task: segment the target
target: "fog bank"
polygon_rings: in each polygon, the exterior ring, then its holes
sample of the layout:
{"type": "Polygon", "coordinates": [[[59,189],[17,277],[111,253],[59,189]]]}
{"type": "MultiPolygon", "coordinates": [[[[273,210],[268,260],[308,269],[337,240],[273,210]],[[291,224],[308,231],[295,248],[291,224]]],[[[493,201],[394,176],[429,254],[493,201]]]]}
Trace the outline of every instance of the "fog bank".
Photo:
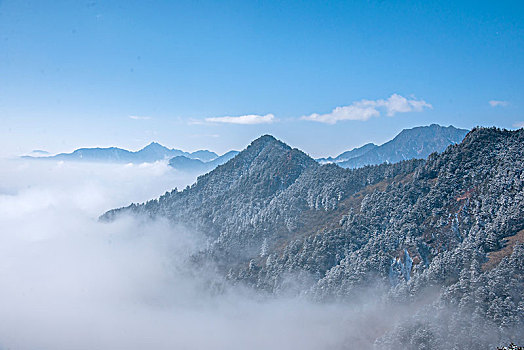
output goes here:
{"type": "Polygon", "coordinates": [[[1,161],[0,174],[0,301],[0,349],[248,349],[337,349],[351,338],[352,345],[369,342],[370,335],[364,331],[381,320],[375,312],[350,312],[349,305],[317,305],[298,299],[265,299],[249,291],[228,288],[221,294],[210,293],[205,287],[207,281],[216,277],[210,272],[195,274],[187,270],[185,259],[200,246],[202,239],[188,228],[172,227],[162,220],[146,221],[142,218],[124,217],[110,224],[98,222],[96,217],[107,209],[153,198],[176,186],[181,188],[195,180],[194,176],[182,175],[162,163],[135,165],[123,165],[14,161],[1,161]]]}

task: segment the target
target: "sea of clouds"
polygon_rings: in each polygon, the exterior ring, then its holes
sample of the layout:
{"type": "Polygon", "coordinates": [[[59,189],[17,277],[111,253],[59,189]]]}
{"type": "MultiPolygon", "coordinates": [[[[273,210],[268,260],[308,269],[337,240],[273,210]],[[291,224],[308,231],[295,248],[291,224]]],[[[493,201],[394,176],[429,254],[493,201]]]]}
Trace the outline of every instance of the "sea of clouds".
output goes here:
{"type": "Polygon", "coordinates": [[[202,245],[203,239],[187,228],[175,227],[162,220],[124,217],[111,223],[99,223],[98,216],[109,209],[154,198],[175,187],[182,188],[196,180],[196,174],[179,173],[162,162],[140,165],[68,163],[49,161],[1,160],[0,169],[0,349],[271,349],[327,349],[348,348],[367,343],[377,335],[365,333],[386,319],[374,312],[355,312],[349,306],[311,303],[299,298],[268,299],[239,288],[227,288],[218,293],[207,287],[214,277],[212,271],[195,273],[187,269],[186,259],[202,245]]]}

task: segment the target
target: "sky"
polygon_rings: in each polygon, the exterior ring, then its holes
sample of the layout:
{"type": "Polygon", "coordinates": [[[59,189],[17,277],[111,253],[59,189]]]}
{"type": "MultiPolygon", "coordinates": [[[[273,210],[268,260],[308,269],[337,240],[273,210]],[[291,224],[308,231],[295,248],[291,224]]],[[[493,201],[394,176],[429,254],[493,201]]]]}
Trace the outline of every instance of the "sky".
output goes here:
{"type": "Polygon", "coordinates": [[[368,142],[383,143],[405,128],[434,123],[469,128],[479,125],[516,128],[524,125],[524,3],[520,1],[441,1],[437,2],[381,1],[50,1],[0,0],[0,156],[20,155],[41,148],[53,153],[71,151],[79,147],[110,146],[138,149],[152,141],[183,150],[209,149],[221,153],[234,149],[240,150],[261,134],[270,134],[314,156],[333,155],[368,142]]]}

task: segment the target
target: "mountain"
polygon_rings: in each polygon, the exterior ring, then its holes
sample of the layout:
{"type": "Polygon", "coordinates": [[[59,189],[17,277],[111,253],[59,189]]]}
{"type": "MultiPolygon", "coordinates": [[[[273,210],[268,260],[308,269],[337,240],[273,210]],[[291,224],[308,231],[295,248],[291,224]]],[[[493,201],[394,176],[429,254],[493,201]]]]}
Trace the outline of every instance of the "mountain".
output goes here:
{"type": "Polygon", "coordinates": [[[445,127],[435,124],[431,125],[402,130],[394,139],[379,146],[372,144],[367,144],[363,146],[344,153],[335,158],[322,158],[318,160],[322,163],[333,162],[344,168],[356,168],[368,165],[373,165],[385,163],[395,163],[403,160],[414,159],[424,159],[434,152],[443,152],[449,145],[459,143],[463,140],[468,131],[464,129],[459,129],[452,126],[445,127]]]}
{"type": "Polygon", "coordinates": [[[170,149],[156,142],[153,142],[136,152],[130,152],[131,157],[131,161],[138,162],[153,162],[159,160],[165,159],[169,157],[173,154],[184,153],[184,152],[178,150],[170,149]]]}
{"type": "Polygon", "coordinates": [[[211,161],[212,162],[217,166],[225,163],[240,153],[239,151],[231,150],[211,161]]]}
{"type": "Polygon", "coordinates": [[[102,162],[132,162],[133,158],[135,158],[133,153],[127,150],[114,147],[110,147],[108,148],[82,148],[78,149],[71,153],[61,153],[54,156],[44,157],[40,157],[40,159],[50,159],[56,160],[77,161],[102,162]]]}
{"type": "Polygon", "coordinates": [[[217,155],[213,152],[202,150],[191,153],[186,152],[176,149],[170,149],[156,142],[152,142],[138,151],[130,151],[116,147],[102,148],[80,148],[71,153],[62,153],[52,156],[24,156],[21,158],[30,159],[59,160],[70,161],[104,162],[123,163],[134,163],[153,162],[179,156],[184,156],[193,159],[202,159],[208,161],[217,158],[217,155]]]}
{"type": "Polygon", "coordinates": [[[178,156],[170,159],[168,165],[180,171],[191,172],[198,172],[205,173],[208,169],[207,163],[202,161],[198,159],[192,159],[185,156],[178,156]]]}
{"type": "Polygon", "coordinates": [[[344,152],[338,156],[334,158],[330,157],[326,158],[321,158],[317,159],[321,164],[332,163],[340,163],[348,160],[354,158],[358,157],[368,152],[373,149],[377,148],[378,146],[372,143],[368,143],[360,147],[352,149],[352,150],[344,152]]]}
{"type": "Polygon", "coordinates": [[[224,164],[239,153],[238,151],[230,151],[221,156],[216,157],[209,161],[203,161],[199,159],[192,159],[185,156],[178,156],[170,159],[169,164],[172,167],[180,171],[188,172],[192,172],[205,173],[212,170],[218,166],[224,164]]]}
{"type": "Polygon", "coordinates": [[[201,150],[190,153],[190,158],[193,159],[197,159],[203,162],[208,162],[213,160],[217,158],[219,156],[214,152],[213,152],[206,150],[201,150]]]}
{"type": "Polygon", "coordinates": [[[32,151],[26,156],[35,157],[39,157],[46,156],[50,155],[50,153],[44,150],[39,150],[37,149],[32,151]]]}
{"type": "MultiPolygon", "coordinates": [[[[124,210],[129,210],[165,216],[176,222],[190,223],[194,220],[196,227],[216,239],[220,238],[224,244],[224,254],[229,254],[231,259],[245,254],[247,250],[240,250],[227,246],[226,241],[236,244],[245,238],[245,243],[253,249],[259,249],[258,238],[253,232],[247,232],[246,225],[251,226],[248,222],[270,203],[276,195],[293,184],[302,173],[311,168],[318,168],[318,163],[301,151],[292,148],[271,136],[265,135],[254,141],[244,150],[226,163],[217,167],[209,173],[200,177],[190,190],[181,192],[171,191],[160,198],[138,206],[134,205],[124,210]],[[244,203],[238,207],[238,202],[244,203]]],[[[104,218],[109,219],[123,210],[117,210],[106,213],[104,218]]]]}
{"type": "MultiPolygon", "coordinates": [[[[345,170],[333,164],[321,165],[303,153],[267,135],[256,140],[231,160],[199,178],[195,184],[182,191],[175,189],[155,200],[109,211],[100,220],[111,220],[124,213],[168,218],[172,222],[204,233],[210,240],[194,258],[197,267],[211,261],[229,283],[239,283],[271,294],[298,293],[316,300],[380,300],[389,305],[402,305],[410,314],[399,324],[382,324],[374,342],[380,348],[401,348],[408,343],[410,349],[493,348],[493,344],[524,342],[524,233],[524,130],[510,131],[491,128],[475,128],[458,144],[449,146],[441,154],[433,153],[425,160],[412,160],[345,170]]],[[[394,141],[410,145],[408,131],[394,141]]],[[[427,132],[419,129],[415,134],[427,132]]]]}

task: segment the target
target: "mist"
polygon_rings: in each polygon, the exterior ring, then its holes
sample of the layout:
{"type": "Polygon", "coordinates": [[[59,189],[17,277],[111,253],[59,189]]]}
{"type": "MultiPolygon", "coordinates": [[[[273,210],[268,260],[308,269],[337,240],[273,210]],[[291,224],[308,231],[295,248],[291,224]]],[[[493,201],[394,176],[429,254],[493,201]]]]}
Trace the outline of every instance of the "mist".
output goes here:
{"type": "MultiPolygon", "coordinates": [[[[447,334],[440,327],[448,323],[440,316],[435,318],[427,307],[438,298],[439,288],[434,288],[416,298],[417,302],[393,302],[385,300],[382,287],[368,287],[362,294],[347,302],[316,302],[296,290],[301,278],[289,277],[290,291],[269,295],[238,285],[230,285],[211,265],[195,269],[189,258],[206,246],[206,237],[188,227],[174,225],[164,219],[122,215],[110,223],[98,221],[99,215],[110,209],[155,198],[176,187],[182,188],[193,183],[198,175],[177,172],[164,162],[148,164],[108,164],[15,160],[0,160],[0,294],[0,349],[283,349],[342,349],[367,348],[416,349],[418,343],[406,344],[411,337],[416,340],[427,338],[431,333],[417,333],[416,326],[421,322],[438,334],[447,334]]],[[[486,343],[498,344],[495,325],[484,329],[482,335],[486,343]]],[[[464,334],[463,343],[471,341],[469,334],[464,334]]],[[[434,339],[432,347],[439,348],[438,340],[434,339]]]]}
{"type": "Polygon", "coordinates": [[[351,338],[364,344],[371,341],[367,330],[384,321],[375,311],[363,310],[371,306],[354,306],[338,304],[314,304],[302,298],[269,298],[239,287],[226,287],[218,294],[209,288],[209,281],[219,280],[212,269],[195,272],[187,268],[186,259],[200,247],[204,239],[187,227],[174,227],[163,220],[123,217],[111,223],[100,223],[97,219],[105,210],[156,197],[175,187],[183,187],[193,182],[197,175],[178,173],[164,163],[125,165],[16,161],[2,161],[0,171],[0,277],[3,283],[0,292],[0,349],[7,349],[207,349],[291,349],[338,349],[351,338]]]}

